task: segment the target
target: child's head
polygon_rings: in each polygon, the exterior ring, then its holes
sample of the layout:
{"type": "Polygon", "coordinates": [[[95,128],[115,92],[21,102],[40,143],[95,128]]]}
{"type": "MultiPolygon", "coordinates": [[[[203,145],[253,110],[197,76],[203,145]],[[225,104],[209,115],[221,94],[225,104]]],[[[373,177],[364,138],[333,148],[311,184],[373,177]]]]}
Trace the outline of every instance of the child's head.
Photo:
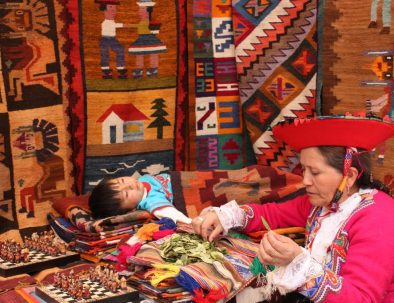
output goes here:
{"type": "Polygon", "coordinates": [[[133,177],[118,177],[120,178],[107,179],[109,178],[104,179],[93,189],[89,198],[89,205],[93,218],[103,218],[116,215],[120,215],[136,208],[143,197],[145,192],[145,188],[143,184],[133,177]]]}

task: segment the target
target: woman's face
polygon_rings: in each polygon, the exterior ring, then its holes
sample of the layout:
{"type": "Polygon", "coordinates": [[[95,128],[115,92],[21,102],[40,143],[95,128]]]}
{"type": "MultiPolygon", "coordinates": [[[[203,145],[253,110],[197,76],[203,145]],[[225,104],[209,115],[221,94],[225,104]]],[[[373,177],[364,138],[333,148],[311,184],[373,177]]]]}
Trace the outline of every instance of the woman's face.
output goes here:
{"type": "Polygon", "coordinates": [[[147,19],[149,18],[149,14],[146,7],[142,6],[141,7],[140,6],[138,10],[139,12],[139,16],[142,20],[147,19]]]}
{"type": "Polygon", "coordinates": [[[123,209],[133,210],[137,207],[139,203],[142,199],[144,195],[145,189],[144,185],[136,179],[132,177],[121,177],[113,179],[114,186],[114,190],[115,189],[119,191],[120,199],[122,200],[121,207],[123,209]]]}
{"type": "Polygon", "coordinates": [[[315,206],[329,206],[338,187],[342,179],[342,173],[338,172],[335,168],[329,166],[326,160],[317,147],[309,147],[301,150],[300,156],[300,160],[303,170],[303,182],[306,188],[307,193],[310,198],[310,202],[315,206]]]}

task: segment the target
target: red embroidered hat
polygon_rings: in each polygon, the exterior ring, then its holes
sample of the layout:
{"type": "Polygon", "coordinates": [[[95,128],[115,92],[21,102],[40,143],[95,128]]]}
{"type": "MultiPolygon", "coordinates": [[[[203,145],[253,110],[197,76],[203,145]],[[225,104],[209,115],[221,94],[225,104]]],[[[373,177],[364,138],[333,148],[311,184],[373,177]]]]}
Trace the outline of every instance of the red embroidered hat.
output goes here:
{"type": "Polygon", "coordinates": [[[310,119],[296,119],[283,121],[274,126],[272,130],[275,137],[278,141],[283,141],[289,145],[297,152],[304,148],[316,146],[339,146],[363,148],[369,151],[378,145],[394,135],[394,125],[388,117],[381,119],[376,117],[350,116],[321,116],[310,119]]]}

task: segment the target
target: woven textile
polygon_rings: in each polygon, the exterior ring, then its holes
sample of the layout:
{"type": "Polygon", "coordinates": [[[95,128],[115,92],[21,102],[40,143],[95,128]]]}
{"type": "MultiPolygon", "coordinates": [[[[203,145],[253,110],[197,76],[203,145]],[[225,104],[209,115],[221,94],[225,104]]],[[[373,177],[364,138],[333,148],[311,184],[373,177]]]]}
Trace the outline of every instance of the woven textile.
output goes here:
{"type": "MultiPolygon", "coordinates": [[[[341,1],[324,1],[324,13],[321,21],[324,26],[322,32],[323,42],[322,49],[323,114],[336,114],[350,112],[363,112],[372,113],[381,117],[387,115],[394,121],[393,82],[393,47],[394,35],[391,18],[394,11],[392,0],[380,0],[362,1],[345,0],[341,1]]],[[[374,177],[379,178],[394,189],[394,140],[390,139],[373,151],[374,177]]]]}
{"type": "Polygon", "coordinates": [[[73,92],[73,88],[64,80],[72,77],[70,71],[76,69],[67,56],[70,43],[67,33],[68,29],[67,16],[63,13],[66,9],[64,1],[38,0],[40,1],[3,1],[0,10],[1,19],[0,24],[1,31],[0,46],[1,59],[0,90],[0,237],[19,239],[21,235],[37,230],[46,224],[46,214],[50,209],[51,199],[69,194],[75,189],[73,163],[71,159],[77,158],[78,148],[73,149],[71,140],[72,118],[75,106],[78,106],[80,101],[69,97],[73,92]]]}
{"type": "Polygon", "coordinates": [[[229,201],[235,199],[239,204],[250,203],[262,203],[276,201],[282,201],[289,198],[293,195],[299,194],[305,190],[300,176],[269,167],[257,165],[253,165],[242,169],[232,170],[193,171],[171,172],[175,207],[185,213],[190,217],[195,217],[205,208],[209,206],[219,206],[229,201]]]}
{"type": "MultiPolygon", "coordinates": [[[[234,296],[245,287],[251,283],[255,278],[249,269],[250,265],[258,250],[258,244],[251,242],[247,240],[232,238],[228,236],[223,236],[215,245],[219,248],[224,248],[226,252],[225,260],[223,260],[223,266],[219,264],[210,264],[203,262],[199,262],[182,266],[181,271],[191,277],[195,282],[197,287],[208,291],[214,289],[222,289],[227,295],[225,301],[234,296]],[[238,283],[236,287],[234,283],[238,283]]],[[[160,245],[165,239],[161,239],[157,241],[153,241],[143,245],[136,255],[128,257],[128,263],[138,265],[143,265],[149,267],[156,263],[162,264],[164,261],[160,255],[160,245]]],[[[191,226],[186,225],[180,228],[180,233],[185,232],[192,232],[191,226]]]]}
{"type": "Polygon", "coordinates": [[[196,138],[190,142],[190,168],[199,170],[216,169],[235,169],[243,167],[245,163],[244,155],[245,141],[242,119],[241,106],[239,95],[239,87],[236,69],[232,4],[230,0],[225,1],[211,0],[194,0],[193,4],[190,29],[193,45],[188,49],[191,56],[190,65],[189,90],[190,94],[190,109],[194,105],[195,111],[190,116],[190,127],[196,138]]]}
{"type": "Polygon", "coordinates": [[[292,171],[296,166],[298,162],[293,153],[287,146],[279,145],[273,137],[270,127],[284,117],[298,117],[302,118],[313,116],[315,111],[317,60],[317,44],[316,27],[317,5],[316,1],[299,0],[264,1],[258,5],[253,1],[233,1],[233,16],[235,40],[235,51],[240,90],[240,94],[245,122],[251,139],[258,164],[269,165],[292,171]]]}
{"type": "Polygon", "coordinates": [[[131,0],[118,1],[113,6],[111,1],[75,1],[75,8],[80,12],[80,33],[78,37],[81,51],[81,62],[84,72],[82,81],[86,98],[86,135],[84,143],[86,147],[85,165],[81,168],[84,172],[84,192],[90,191],[103,177],[136,176],[148,173],[153,175],[170,170],[182,169],[184,164],[184,129],[183,125],[187,111],[186,71],[186,36],[184,31],[186,25],[184,1],[151,1],[143,4],[139,1],[131,0]]]}

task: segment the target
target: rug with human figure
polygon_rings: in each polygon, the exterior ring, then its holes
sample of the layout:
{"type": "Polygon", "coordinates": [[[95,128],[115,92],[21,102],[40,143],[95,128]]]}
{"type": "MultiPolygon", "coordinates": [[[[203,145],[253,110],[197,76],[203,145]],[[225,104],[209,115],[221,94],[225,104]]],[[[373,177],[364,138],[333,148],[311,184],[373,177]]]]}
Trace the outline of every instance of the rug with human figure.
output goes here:
{"type": "Polygon", "coordinates": [[[20,240],[21,236],[43,228],[47,225],[46,214],[51,208],[50,204],[52,199],[66,196],[75,190],[75,184],[73,159],[79,149],[73,149],[71,127],[74,111],[73,106],[78,106],[79,99],[71,105],[69,95],[74,93],[73,89],[66,80],[69,76],[68,72],[74,67],[67,57],[67,26],[64,2],[47,0],[29,1],[31,0],[15,1],[3,1],[0,7],[0,59],[1,63],[0,82],[0,200],[0,238],[11,238],[20,240]]]}
{"type": "Polygon", "coordinates": [[[165,0],[161,1],[139,0],[98,0],[76,2],[81,16],[80,36],[81,62],[84,72],[82,80],[86,97],[86,153],[84,169],[84,192],[90,191],[103,177],[136,176],[148,173],[155,174],[171,170],[184,168],[184,121],[187,111],[185,79],[187,66],[185,67],[186,36],[182,34],[185,28],[185,10],[183,1],[165,0]]]}
{"type": "Polygon", "coordinates": [[[4,237],[19,237],[19,233],[30,233],[32,228],[47,226],[46,215],[51,209],[51,200],[88,191],[103,178],[127,175],[153,174],[176,169],[183,169],[185,160],[184,123],[187,112],[186,67],[186,34],[185,3],[181,1],[124,1],[106,0],[88,1],[17,0],[4,2],[0,8],[1,53],[0,124],[0,200],[1,232],[4,237]]]}
{"type": "MultiPolygon", "coordinates": [[[[387,116],[394,121],[393,83],[393,53],[394,33],[391,20],[394,10],[394,3],[390,0],[375,0],[359,2],[348,0],[341,1],[325,1],[323,19],[319,21],[324,25],[322,30],[323,42],[322,50],[323,110],[324,114],[352,113],[357,112],[375,115],[381,117],[387,116]]],[[[390,139],[372,151],[374,176],[384,182],[394,191],[394,139],[390,139]]]]}

